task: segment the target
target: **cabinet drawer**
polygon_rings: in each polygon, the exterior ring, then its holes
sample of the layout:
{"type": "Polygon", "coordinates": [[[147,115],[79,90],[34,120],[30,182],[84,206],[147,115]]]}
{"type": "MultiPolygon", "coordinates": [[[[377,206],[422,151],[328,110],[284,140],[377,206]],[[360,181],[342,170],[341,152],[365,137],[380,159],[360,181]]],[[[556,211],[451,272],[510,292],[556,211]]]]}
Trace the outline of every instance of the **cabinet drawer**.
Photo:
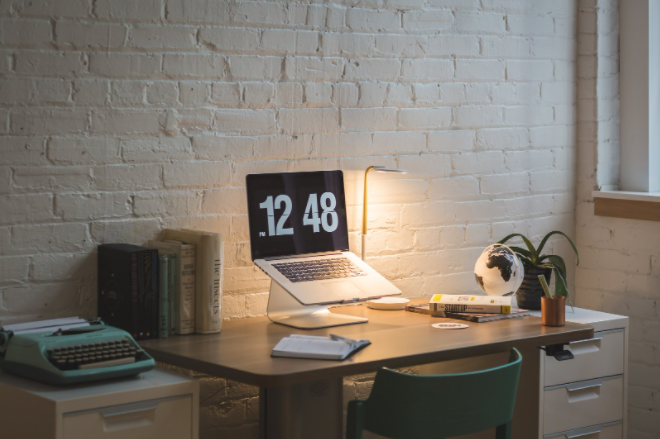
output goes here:
{"type": "Polygon", "coordinates": [[[577,429],[555,434],[545,435],[543,439],[573,439],[577,438],[592,439],[623,439],[623,425],[622,421],[616,421],[616,422],[577,429]]]}
{"type": "Polygon", "coordinates": [[[586,340],[571,342],[567,348],[574,354],[574,359],[570,360],[559,361],[551,356],[544,356],[544,386],[550,386],[607,376],[622,374],[624,370],[624,329],[604,331],[594,333],[594,338],[586,340]]]}
{"type": "Polygon", "coordinates": [[[544,418],[543,434],[546,435],[551,433],[560,432],[616,421],[623,418],[623,375],[612,377],[607,377],[546,388],[543,395],[544,401],[544,418]]]}
{"type": "Polygon", "coordinates": [[[63,439],[148,439],[152,438],[165,439],[191,439],[193,426],[192,417],[193,403],[191,394],[185,396],[146,401],[72,413],[63,415],[63,439]]]}

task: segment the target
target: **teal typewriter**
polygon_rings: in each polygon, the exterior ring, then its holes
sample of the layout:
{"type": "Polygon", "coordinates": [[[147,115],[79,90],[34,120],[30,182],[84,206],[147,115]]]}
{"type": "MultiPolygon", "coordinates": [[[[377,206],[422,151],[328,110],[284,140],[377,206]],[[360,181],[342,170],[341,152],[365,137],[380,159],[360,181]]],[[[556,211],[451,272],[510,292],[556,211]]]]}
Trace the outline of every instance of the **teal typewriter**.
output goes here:
{"type": "Polygon", "coordinates": [[[4,371],[30,379],[53,385],[67,385],[135,375],[151,370],[155,367],[155,360],[145,352],[126,331],[113,327],[104,325],[99,319],[87,320],[75,318],[68,318],[21,324],[0,326],[0,368],[4,371]]]}

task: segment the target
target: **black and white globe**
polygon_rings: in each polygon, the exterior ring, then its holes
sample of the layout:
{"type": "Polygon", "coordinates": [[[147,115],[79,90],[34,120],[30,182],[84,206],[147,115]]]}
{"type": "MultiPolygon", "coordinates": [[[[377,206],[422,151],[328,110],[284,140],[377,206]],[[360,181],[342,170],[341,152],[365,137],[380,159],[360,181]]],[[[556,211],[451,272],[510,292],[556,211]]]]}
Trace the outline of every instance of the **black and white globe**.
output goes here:
{"type": "Polygon", "coordinates": [[[474,272],[477,283],[482,290],[489,295],[494,296],[509,296],[515,294],[522,282],[524,275],[524,270],[523,265],[518,257],[509,247],[499,244],[493,244],[485,249],[478,259],[475,265],[474,272]]]}

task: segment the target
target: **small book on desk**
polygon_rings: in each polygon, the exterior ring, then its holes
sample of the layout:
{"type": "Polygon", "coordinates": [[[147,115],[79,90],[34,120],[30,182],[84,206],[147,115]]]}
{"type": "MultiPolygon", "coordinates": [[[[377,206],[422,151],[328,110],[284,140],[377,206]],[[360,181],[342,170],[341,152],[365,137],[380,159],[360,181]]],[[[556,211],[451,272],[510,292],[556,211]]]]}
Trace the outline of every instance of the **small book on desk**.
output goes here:
{"type": "Polygon", "coordinates": [[[271,356],[276,357],[305,358],[312,359],[335,360],[343,360],[355,352],[371,343],[369,340],[356,340],[343,337],[332,334],[328,337],[300,335],[294,334],[290,336],[283,338],[273,349],[271,356]]]}
{"type": "Polygon", "coordinates": [[[512,309],[512,296],[485,296],[481,295],[477,296],[445,294],[434,294],[429,301],[429,309],[436,311],[466,313],[510,314],[512,309]]]}
{"type": "Polygon", "coordinates": [[[523,309],[512,309],[509,314],[476,313],[463,313],[444,311],[436,311],[431,309],[428,303],[411,303],[405,307],[406,311],[429,315],[437,317],[441,317],[462,320],[479,323],[509,319],[527,316],[530,315],[530,311],[523,309]]]}

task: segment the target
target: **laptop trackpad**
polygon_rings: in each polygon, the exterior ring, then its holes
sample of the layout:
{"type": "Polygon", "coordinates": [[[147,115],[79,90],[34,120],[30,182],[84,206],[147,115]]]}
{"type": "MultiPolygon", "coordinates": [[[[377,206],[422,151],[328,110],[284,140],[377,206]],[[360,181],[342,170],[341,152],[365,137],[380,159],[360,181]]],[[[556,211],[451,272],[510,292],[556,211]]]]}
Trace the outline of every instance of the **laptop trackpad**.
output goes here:
{"type": "Polygon", "coordinates": [[[364,292],[350,281],[341,281],[337,282],[331,282],[321,283],[326,291],[332,293],[334,297],[349,298],[359,298],[363,296],[364,292]]]}

